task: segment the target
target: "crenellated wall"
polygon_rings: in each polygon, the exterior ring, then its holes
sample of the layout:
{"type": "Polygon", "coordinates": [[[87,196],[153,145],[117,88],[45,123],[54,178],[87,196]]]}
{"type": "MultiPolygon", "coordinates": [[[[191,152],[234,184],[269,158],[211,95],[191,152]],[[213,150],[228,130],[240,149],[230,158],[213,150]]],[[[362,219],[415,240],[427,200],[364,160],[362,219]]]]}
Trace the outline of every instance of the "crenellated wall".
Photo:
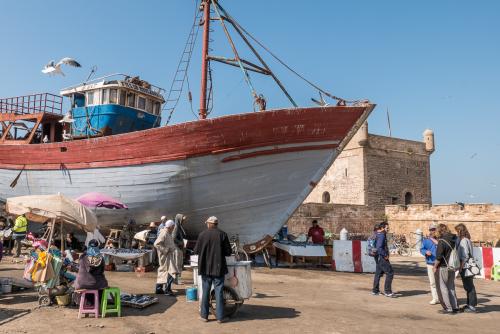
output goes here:
{"type": "Polygon", "coordinates": [[[390,224],[392,232],[408,236],[419,228],[425,233],[432,222],[438,224],[442,223],[447,225],[452,231],[455,225],[462,223],[466,225],[474,241],[487,241],[496,244],[500,238],[500,205],[488,204],[466,204],[462,206],[458,204],[434,205],[432,206],[423,204],[421,205],[410,205],[406,206],[396,205],[392,205],[386,206],[385,211],[386,216],[390,224]]]}

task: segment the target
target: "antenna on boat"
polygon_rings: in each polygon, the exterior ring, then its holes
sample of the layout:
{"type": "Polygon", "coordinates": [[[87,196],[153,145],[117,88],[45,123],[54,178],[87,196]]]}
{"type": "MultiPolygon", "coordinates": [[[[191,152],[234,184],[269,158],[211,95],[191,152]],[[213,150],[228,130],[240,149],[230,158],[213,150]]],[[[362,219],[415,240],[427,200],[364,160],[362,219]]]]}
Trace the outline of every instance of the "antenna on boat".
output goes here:
{"type": "Polygon", "coordinates": [[[97,70],[97,66],[95,65],[93,66],[92,66],[89,74],[87,78],[84,82],[84,84],[90,80],[92,76],[94,76],[97,70]]]}
{"type": "Polygon", "coordinates": [[[389,137],[392,137],[391,123],[390,122],[389,108],[388,107],[386,108],[387,120],[389,133],[389,137]]]}

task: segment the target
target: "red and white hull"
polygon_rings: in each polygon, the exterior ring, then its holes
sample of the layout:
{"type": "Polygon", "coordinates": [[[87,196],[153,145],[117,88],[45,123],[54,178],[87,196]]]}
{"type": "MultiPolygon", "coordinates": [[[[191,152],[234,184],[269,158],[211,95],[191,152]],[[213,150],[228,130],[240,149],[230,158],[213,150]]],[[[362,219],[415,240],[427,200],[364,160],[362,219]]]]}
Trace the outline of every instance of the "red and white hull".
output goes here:
{"type": "Polygon", "coordinates": [[[96,191],[110,195],[126,203],[130,210],[98,210],[100,225],[123,225],[129,217],[141,223],[158,220],[161,215],[172,216],[178,212],[188,215],[187,231],[192,237],[204,229],[204,220],[211,215],[217,216],[223,229],[231,235],[238,235],[243,244],[254,242],[269,234],[273,235],[288,219],[317,183],[348,141],[366,119],[375,105],[368,104],[361,106],[308,108],[260,112],[222,117],[120,135],[61,143],[20,145],[0,145],[0,198],[32,194],[50,194],[59,192],[71,197],[77,197],[87,192],[96,191]],[[17,185],[13,188],[9,186],[18,175],[17,185]]]}

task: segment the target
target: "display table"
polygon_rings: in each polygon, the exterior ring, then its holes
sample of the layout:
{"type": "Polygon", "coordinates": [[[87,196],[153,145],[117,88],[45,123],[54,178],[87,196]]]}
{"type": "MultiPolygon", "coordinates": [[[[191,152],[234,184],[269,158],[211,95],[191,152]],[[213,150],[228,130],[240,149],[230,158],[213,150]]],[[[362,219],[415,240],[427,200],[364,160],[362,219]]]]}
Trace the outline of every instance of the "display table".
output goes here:
{"type": "Polygon", "coordinates": [[[302,263],[306,263],[306,258],[316,258],[316,263],[321,264],[323,260],[327,255],[327,252],[324,245],[317,245],[310,243],[277,242],[274,242],[273,245],[276,250],[276,256],[277,262],[279,261],[288,263],[289,266],[295,266],[295,258],[298,257],[302,259],[302,263]]]}

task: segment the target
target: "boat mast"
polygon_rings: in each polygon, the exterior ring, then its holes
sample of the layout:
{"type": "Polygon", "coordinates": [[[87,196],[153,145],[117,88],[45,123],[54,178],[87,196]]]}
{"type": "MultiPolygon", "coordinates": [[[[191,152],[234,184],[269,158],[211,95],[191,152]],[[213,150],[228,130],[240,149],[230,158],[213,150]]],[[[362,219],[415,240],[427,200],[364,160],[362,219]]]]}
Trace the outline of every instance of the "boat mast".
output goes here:
{"type": "Polygon", "coordinates": [[[208,75],[209,49],[209,40],[210,18],[210,0],[202,0],[202,4],[204,13],[203,42],[202,50],[201,85],[200,103],[199,116],[200,119],[206,119],[207,115],[207,79],[208,75]]]}

